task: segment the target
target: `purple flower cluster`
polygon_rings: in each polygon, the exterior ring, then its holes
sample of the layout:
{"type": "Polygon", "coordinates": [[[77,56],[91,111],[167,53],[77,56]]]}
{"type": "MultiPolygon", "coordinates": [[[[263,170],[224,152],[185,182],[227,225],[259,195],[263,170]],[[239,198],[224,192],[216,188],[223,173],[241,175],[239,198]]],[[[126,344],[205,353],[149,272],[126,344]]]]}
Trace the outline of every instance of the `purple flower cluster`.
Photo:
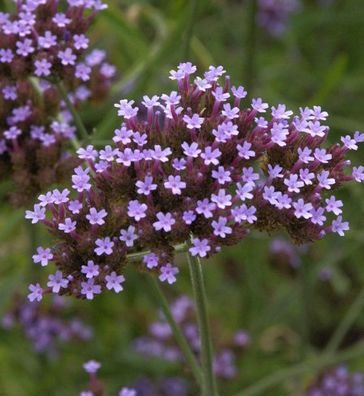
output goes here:
{"type": "Polygon", "coordinates": [[[350,373],[346,367],[341,366],[324,373],[317,381],[317,382],[306,391],[305,396],[364,396],[364,376],[362,372],[350,373]]]}
{"type": "MultiPolygon", "coordinates": [[[[100,396],[104,395],[104,384],[98,379],[97,374],[98,370],[101,368],[101,364],[95,360],[91,360],[83,364],[84,369],[89,376],[89,384],[88,386],[89,390],[81,391],[80,396],[100,396]]],[[[124,387],[119,391],[118,396],[137,396],[136,390],[124,387]]]]}
{"type": "Polygon", "coordinates": [[[135,381],[132,386],[136,391],[136,396],[186,396],[190,395],[189,390],[189,386],[188,382],[184,379],[180,377],[164,377],[160,379],[152,381],[150,378],[143,377],[135,381]]]}
{"type": "Polygon", "coordinates": [[[301,256],[307,249],[305,245],[297,246],[293,245],[290,241],[280,238],[273,238],[270,244],[270,260],[274,266],[286,271],[289,270],[294,270],[298,268],[301,264],[301,256]]]}
{"type": "MultiPolygon", "coordinates": [[[[183,354],[175,343],[172,331],[169,325],[162,315],[160,320],[150,324],[148,336],[137,338],[134,342],[135,350],[144,356],[148,355],[174,362],[183,362],[183,354]]],[[[213,365],[216,376],[223,379],[231,379],[237,375],[237,370],[235,362],[238,353],[250,344],[250,337],[247,332],[240,330],[235,335],[233,339],[218,348],[214,358],[213,365]]],[[[195,309],[193,301],[188,297],[183,295],[175,300],[171,305],[171,311],[174,318],[182,330],[194,353],[199,357],[200,351],[200,342],[198,328],[194,316],[195,309]]]]}
{"type": "Polygon", "coordinates": [[[2,327],[7,330],[13,330],[17,325],[31,342],[35,351],[39,353],[53,357],[58,354],[58,348],[60,343],[68,343],[78,341],[86,341],[90,339],[93,331],[74,315],[71,320],[65,319],[65,315],[69,313],[67,309],[66,301],[60,296],[55,296],[52,300],[49,306],[42,306],[36,302],[23,301],[18,299],[13,309],[3,316],[2,321],[2,327]]]}
{"type": "MultiPolygon", "coordinates": [[[[343,202],[333,195],[333,191],[345,182],[364,180],[364,166],[351,168],[346,156],[349,151],[358,149],[358,144],[364,141],[364,134],[357,132],[352,136],[343,136],[340,144],[325,144],[330,127],[323,124],[328,115],[321,107],[301,108],[297,116],[283,104],[271,107],[260,98],[254,98],[251,103],[243,104],[247,93],[242,86],[230,86],[229,76],[220,83],[225,71],[222,66],[211,66],[204,76],[191,79],[197,68],[188,61],[170,72],[170,78],[177,81],[178,90],[150,98],[144,95],[142,104],[147,110],[144,118],[138,116],[138,107],[131,101],[124,99],[115,105],[123,120],[113,137],[115,145],[108,145],[98,151],[91,145],[78,150],[79,158],[86,161],[87,165],[77,167],[72,178],[73,195],[68,189],[52,191],[40,196],[33,210],[28,210],[25,217],[34,223],[43,222],[59,242],[51,248],[52,259],[57,265],[60,288],[51,281],[47,284],[53,292],[69,293],[89,299],[107,289],[119,292],[124,278],[121,274],[127,262],[127,254],[143,251],[150,251],[141,260],[139,268],[158,272],[160,281],[175,282],[179,269],[173,265],[174,246],[185,243],[193,235],[189,253],[203,258],[219,252],[223,245],[231,245],[241,241],[252,228],[264,231],[286,230],[295,241],[301,243],[317,240],[329,232],[343,236],[350,226],[342,217],[343,202]]],[[[43,290],[40,285],[33,285],[32,295],[41,298],[43,290]]]]}
{"type": "Polygon", "coordinates": [[[29,204],[41,190],[53,183],[63,181],[62,175],[69,174],[76,161],[70,162],[64,148],[65,142],[74,137],[75,131],[71,114],[67,110],[56,89],[54,83],[62,81],[69,93],[70,100],[77,106],[82,102],[104,97],[110,87],[112,77],[115,71],[114,67],[105,62],[105,51],[95,50],[85,54],[90,41],[85,34],[97,11],[105,7],[100,2],[85,0],[70,1],[63,12],[59,3],[53,0],[39,0],[35,1],[18,1],[15,14],[0,13],[0,179],[12,177],[19,190],[10,198],[16,206],[29,204]]]}
{"type": "Polygon", "coordinates": [[[259,25],[263,28],[270,34],[273,36],[278,36],[282,34],[286,29],[288,20],[290,16],[298,10],[300,6],[299,0],[258,0],[258,13],[257,17],[259,25]]]}

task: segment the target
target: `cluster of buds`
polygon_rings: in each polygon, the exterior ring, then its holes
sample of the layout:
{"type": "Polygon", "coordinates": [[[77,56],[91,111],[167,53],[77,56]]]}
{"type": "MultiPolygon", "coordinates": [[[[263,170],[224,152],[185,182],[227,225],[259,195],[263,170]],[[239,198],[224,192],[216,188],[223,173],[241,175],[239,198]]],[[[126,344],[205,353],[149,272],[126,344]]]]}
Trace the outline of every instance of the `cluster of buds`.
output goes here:
{"type": "Polygon", "coordinates": [[[60,4],[53,0],[38,0],[36,1],[18,1],[15,14],[0,13],[0,120],[0,179],[13,179],[18,190],[12,195],[11,200],[16,207],[29,204],[44,187],[56,182],[64,181],[62,176],[70,173],[77,162],[68,160],[65,150],[65,143],[74,137],[75,131],[71,114],[67,110],[56,88],[56,84],[63,84],[69,94],[69,99],[76,106],[82,102],[104,97],[111,85],[111,79],[115,72],[114,67],[105,62],[105,51],[96,50],[86,53],[90,41],[85,34],[98,10],[105,8],[100,2],[85,0],[69,1],[63,13],[60,4]]]}
{"type": "Polygon", "coordinates": [[[364,376],[362,372],[350,373],[346,367],[341,366],[324,373],[317,381],[317,382],[313,385],[305,392],[305,396],[360,396],[364,395],[364,376]]]}
{"type": "Polygon", "coordinates": [[[279,36],[286,30],[288,22],[290,16],[298,10],[300,6],[299,0],[258,0],[258,11],[257,18],[259,25],[267,31],[270,35],[275,36],[279,36]]]}
{"type": "Polygon", "coordinates": [[[18,326],[31,343],[35,352],[52,357],[57,356],[59,344],[80,341],[84,342],[90,339],[92,335],[91,329],[80,319],[73,317],[70,321],[64,317],[68,315],[66,300],[59,296],[55,296],[52,300],[50,306],[42,306],[35,302],[30,302],[26,300],[18,299],[11,310],[4,315],[2,319],[2,327],[7,330],[11,330],[18,326]]]}
{"type": "Polygon", "coordinates": [[[113,136],[114,146],[108,145],[98,151],[91,145],[78,150],[79,158],[86,161],[86,166],[78,166],[72,178],[73,195],[68,189],[51,191],[40,196],[33,210],[26,211],[26,218],[35,223],[42,222],[58,240],[52,248],[39,247],[35,260],[46,266],[50,259],[56,263],[58,271],[50,276],[46,289],[37,284],[31,286],[30,299],[41,299],[44,292],[65,293],[90,299],[107,289],[119,292],[125,276],[121,275],[130,255],[148,251],[136,266],[142,270],[158,273],[160,280],[173,284],[180,269],[173,264],[175,247],[192,239],[189,249],[191,255],[204,258],[220,251],[222,246],[235,244],[242,240],[250,230],[269,231],[286,230],[295,242],[302,243],[318,240],[330,232],[343,236],[350,226],[342,217],[343,202],[333,195],[333,191],[345,182],[364,180],[364,165],[350,169],[346,156],[349,150],[357,150],[359,143],[364,141],[364,134],[357,132],[352,136],[343,136],[340,144],[324,145],[330,128],[322,123],[329,115],[319,107],[301,109],[296,116],[282,104],[271,107],[260,98],[253,99],[251,103],[243,105],[246,92],[242,86],[231,86],[229,77],[219,84],[225,72],[222,66],[209,68],[202,78],[191,79],[197,68],[188,62],[171,71],[170,78],[178,82],[178,90],[161,96],[143,97],[142,105],[146,108],[145,117],[138,117],[139,108],[125,98],[115,105],[123,121],[113,136]]]}
{"type": "MultiPolygon", "coordinates": [[[[184,362],[183,354],[175,342],[171,328],[162,315],[159,320],[150,324],[149,329],[149,335],[138,338],[134,342],[134,346],[136,351],[144,356],[156,357],[171,362],[184,362]]],[[[246,331],[239,330],[231,340],[218,348],[213,361],[213,368],[216,376],[222,379],[229,379],[234,378],[237,374],[237,369],[235,363],[238,354],[250,344],[250,337],[246,331]]],[[[187,296],[183,295],[175,300],[171,305],[171,311],[174,319],[181,329],[197,358],[200,354],[200,340],[198,328],[195,318],[195,307],[193,301],[187,296]]]]}
{"type": "MultiPolygon", "coordinates": [[[[84,369],[89,376],[89,383],[88,390],[80,392],[80,396],[105,396],[104,389],[104,385],[102,381],[97,377],[97,373],[101,366],[101,364],[95,360],[91,360],[83,364],[84,369]]],[[[119,391],[118,396],[137,396],[136,390],[124,387],[119,391]]]]}

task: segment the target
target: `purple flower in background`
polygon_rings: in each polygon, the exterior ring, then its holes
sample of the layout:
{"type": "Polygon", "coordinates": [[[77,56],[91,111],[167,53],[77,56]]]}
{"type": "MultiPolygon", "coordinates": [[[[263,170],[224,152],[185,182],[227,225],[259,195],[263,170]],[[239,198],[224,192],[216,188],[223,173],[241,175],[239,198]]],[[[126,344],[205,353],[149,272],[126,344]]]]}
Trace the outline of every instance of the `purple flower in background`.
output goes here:
{"type": "Polygon", "coordinates": [[[100,369],[101,365],[100,363],[94,360],[90,360],[83,364],[83,367],[86,372],[90,374],[90,373],[94,374],[95,373],[100,369]]]}

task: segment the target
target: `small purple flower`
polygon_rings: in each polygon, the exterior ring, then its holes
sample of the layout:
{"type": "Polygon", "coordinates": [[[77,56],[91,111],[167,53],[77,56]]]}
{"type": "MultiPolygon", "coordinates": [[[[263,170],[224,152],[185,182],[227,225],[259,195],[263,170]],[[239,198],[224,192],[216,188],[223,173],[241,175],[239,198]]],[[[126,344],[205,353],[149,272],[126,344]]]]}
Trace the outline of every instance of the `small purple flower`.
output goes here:
{"type": "Polygon", "coordinates": [[[84,275],[85,273],[86,278],[91,279],[99,275],[100,271],[99,270],[99,265],[96,264],[92,261],[94,260],[88,260],[87,265],[82,265],[81,267],[81,271],[84,275]]]}
{"type": "Polygon", "coordinates": [[[110,274],[105,276],[106,286],[107,289],[110,290],[114,290],[116,294],[123,290],[123,288],[121,284],[125,281],[125,277],[123,275],[119,275],[114,271],[110,273],[110,274]]]}
{"type": "Polygon", "coordinates": [[[336,200],[335,196],[331,196],[330,198],[325,200],[326,204],[326,211],[334,213],[336,216],[340,215],[342,212],[343,202],[340,200],[336,200]]]}
{"type": "Polygon", "coordinates": [[[184,211],[182,217],[185,224],[189,225],[193,223],[196,219],[197,216],[196,215],[193,211],[189,210],[190,211],[184,211]]]}
{"type": "Polygon", "coordinates": [[[51,288],[52,288],[52,292],[58,294],[61,288],[65,288],[69,285],[69,280],[63,277],[63,275],[61,271],[56,271],[56,273],[54,274],[50,274],[48,278],[47,286],[51,288]]]}
{"type": "Polygon", "coordinates": [[[170,189],[171,190],[173,195],[181,195],[182,192],[183,191],[181,190],[186,188],[186,183],[181,180],[181,176],[177,175],[178,176],[169,175],[166,182],[164,182],[164,185],[166,189],[170,189]]]}
{"type": "Polygon", "coordinates": [[[311,215],[312,215],[311,219],[310,219],[313,224],[316,224],[320,226],[323,226],[325,221],[326,221],[326,216],[324,215],[325,209],[321,207],[315,208],[313,207],[311,210],[311,215]]]}
{"type": "Polygon", "coordinates": [[[60,204],[67,203],[69,200],[68,196],[70,192],[68,189],[63,189],[65,190],[59,191],[58,189],[54,189],[56,190],[53,190],[53,202],[58,205],[60,204]]]}
{"type": "Polygon", "coordinates": [[[170,232],[172,228],[173,227],[171,226],[175,224],[175,220],[173,217],[171,213],[167,213],[159,212],[156,215],[158,221],[154,222],[153,225],[154,229],[158,231],[162,230],[166,232],[170,232]]]}
{"type": "Polygon", "coordinates": [[[61,51],[58,52],[58,57],[61,61],[62,65],[65,66],[71,65],[71,66],[75,65],[76,57],[77,56],[73,53],[71,48],[66,48],[65,50],[61,51]]]}
{"type": "Polygon", "coordinates": [[[284,178],[284,183],[288,188],[288,192],[290,192],[299,193],[301,188],[304,186],[304,182],[298,179],[298,175],[296,174],[292,174],[288,176],[290,177],[285,179],[284,178]]]}
{"type": "Polygon", "coordinates": [[[192,142],[190,145],[186,142],[183,142],[181,146],[183,150],[183,153],[188,157],[197,158],[201,152],[202,151],[198,148],[198,144],[196,142],[192,142]]]}
{"type": "Polygon", "coordinates": [[[70,218],[65,218],[64,223],[59,223],[57,228],[65,233],[70,233],[76,230],[76,221],[74,221],[70,218]]]}
{"type": "Polygon", "coordinates": [[[340,235],[340,236],[344,236],[345,232],[346,231],[347,231],[350,229],[349,224],[348,222],[343,222],[342,220],[342,216],[338,216],[337,219],[333,220],[331,225],[332,231],[340,235]]]}
{"type": "Polygon", "coordinates": [[[221,152],[218,148],[214,149],[213,149],[209,146],[205,148],[204,152],[201,153],[201,158],[204,159],[204,164],[208,166],[209,164],[217,165],[219,164],[219,160],[217,159],[221,156],[221,152]]]}
{"type": "Polygon", "coordinates": [[[86,299],[91,300],[93,300],[95,293],[96,295],[101,293],[101,286],[97,284],[94,283],[94,279],[89,279],[85,282],[81,282],[81,294],[86,296],[86,299]]]}
{"type": "Polygon", "coordinates": [[[364,166],[360,166],[358,167],[353,167],[352,176],[357,182],[363,182],[364,180],[364,166]]]}
{"type": "Polygon", "coordinates": [[[245,141],[243,144],[243,145],[238,144],[237,147],[239,157],[248,160],[251,158],[255,157],[255,152],[252,150],[250,150],[252,146],[253,145],[249,142],[245,141]]]}
{"type": "Polygon", "coordinates": [[[93,374],[97,372],[100,369],[101,365],[100,363],[94,360],[91,360],[83,364],[83,367],[85,371],[89,374],[93,374]]]}
{"type": "Polygon", "coordinates": [[[199,116],[198,114],[193,114],[193,116],[191,117],[187,115],[184,115],[183,120],[185,122],[188,129],[200,129],[204,121],[204,118],[199,116]]]}
{"type": "Polygon", "coordinates": [[[170,284],[172,284],[176,282],[176,276],[179,272],[179,269],[176,267],[174,267],[169,263],[160,268],[160,271],[159,280],[163,282],[166,281],[170,284]]]}
{"type": "Polygon", "coordinates": [[[89,40],[84,34],[79,34],[81,35],[75,34],[73,37],[74,42],[74,46],[77,50],[86,49],[88,48],[89,40]]]}
{"type": "Polygon", "coordinates": [[[211,211],[215,210],[216,206],[216,204],[212,202],[211,202],[206,198],[202,200],[198,200],[197,203],[196,211],[198,214],[202,214],[205,218],[210,218],[213,216],[213,212],[211,211]]]}
{"type": "Polygon", "coordinates": [[[133,247],[134,245],[134,241],[138,239],[138,236],[135,231],[136,231],[135,227],[134,226],[130,226],[125,230],[121,230],[119,239],[125,243],[127,247],[133,247]]]}
{"type": "Polygon", "coordinates": [[[231,95],[227,92],[224,92],[223,87],[217,87],[213,92],[212,90],[212,94],[215,98],[217,102],[225,102],[230,96],[231,95]]]}
{"type": "Polygon", "coordinates": [[[48,265],[48,261],[53,259],[53,255],[50,248],[46,248],[38,247],[37,250],[37,254],[36,254],[32,256],[34,264],[35,263],[40,263],[42,267],[43,266],[47,266],[48,265]]]}
{"type": "Polygon", "coordinates": [[[34,66],[35,64],[35,69],[34,74],[39,77],[44,76],[46,77],[50,75],[51,73],[50,68],[51,70],[52,64],[45,59],[41,59],[43,60],[39,60],[35,61],[34,66]]]}
{"type": "Polygon", "coordinates": [[[119,391],[119,396],[137,396],[137,392],[135,390],[128,388],[125,387],[123,388],[119,391]]]}
{"type": "Polygon", "coordinates": [[[82,209],[82,203],[80,201],[76,200],[71,200],[73,201],[69,201],[68,208],[72,213],[73,214],[79,214],[81,209],[82,209]]]}
{"type": "Polygon", "coordinates": [[[61,13],[56,13],[52,20],[59,28],[63,28],[67,26],[71,21],[71,19],[67,18],[65,14],[61,13]]]}
{"type": "Polygon", "coordinates": [[[107,214],[106,210],[102,209],[99,211],[97,211],[97,209],[93,207],[91,207],[89,211],[89,214],[86,215],[86,219],[88,220],[91,225],[101,225],[105,224],[105,221],[103,220],[107,215],[107,214]]]}
{"type": "Polygon", "coordinates": [[[136,200],[133,200],[129,202],[128,207],[128,216],[132,218],[137,222],[146,217],[145,213],[147,209],[147,205],[136,200]]]}
{"type": "Polygon", "coordinates": [[[322,149],[316,148],[314,152],[314,156],[316,160],[322,163],[326,164],[332,159],[332,155],[327,153],[328,152],[324,149],[322,149]]]}
{"type": "Polygon", "coordinates": [[[26,209],[26,213],[25,218],[28,219],[32,220],[32,224],[34,224],[39,223],[37,222],[45,219],[45,215],[46,209],[40,205],[35,203],[33,211],[27,210],[26,209]]]}
{"type": "Polygon", "coordinates": [[[44,34],[44,36],[39,36],[38,39],[38,44],[41,48],[48,49],[56,45],[57,43],[57,36],[52,34],[50,31],[45,31],[44,34]]]}
{"type": "Polygon", "coordinates": [[[81,159],[83,159],[95,161],[98,155],[98,151],[94,149],[94,147],[93,145],[89,145],[85,148],[79,148],[77,151],[78,157],[81,159]]]}
{"type": "Polygon", "coordinates": [[[219,190],[218,194],[212,194],[211,197],[211,201],[217,205],[219,209],[224,209],[227,207],[232,205],[232,200],[231,202],[232,197],[230,194],[226,194],[226,193],[225,189],[219,189],[219,190]]]}
{"type": "Polygon", "coordinates": [[[211,224],[214,231],[213,230],[214,235],[218,236],[222,238],[225,238],[227,235],[232,233],[232,228],[228,226],[227,227],[228,219],[225,217],[220,216],[217,221],[213,221],[211,224]]]}
{"type": "Polygon", "coordinates": [[[145,263],[146,267],[150,269],[154,268],[158,266],[159,260],[158,256],[154,253],[147,253],[143,258],[143,262],[145,263]]]}
{"type": "Polygon", "coordinates": [[[256,98],[258,99],[252,99],[252,108],[258,112],[261,113],[265,113],[269,106],[268,103],[264,103],[261,98],[256,98]]]}
{"type": "Polygon", "coordinates": [[[94,250],[97,255],[99,256],[103,254],[110,255],[111,255],[113,251],[114,243],[115,242],[111,241],[110,237],[107,237],[103,238],[98,238],[95,242],[96,246],[97,246],[94,250]]]}
{"type": "Polygon", "coordinates": [[[28,298],[31,302],[36,301],[41,301],[43,297],[43,290],[39,283],[35,283],[37,284],[31,284],[29,285],[29,289],[30,293],[28,294],[28,298]]]}
{"type": "Polygon", "coordinates": [[[312,215],[311,211],[313,207],[311,203],[305,203],[303,199],[299,198],[297,202],[293,202],[293,206],[295,210],[294,213],[295,215],[298,219],[303,217],[305,219],[309,219],[313,216],[312,215]]]}
{"type": "Polygon", "coordinates": [[[192,247],[189,248],[189,252],[194,256],[206,257],[211,248],[207,239],[203,239],[201,240],[198,238],[194,238],[192,241],[192,247]]]}
{"type": "Polygon", "coordinates": [[[232,181],[231,176],[230,178],[231,172],[227,170],[222,166],[220,166],[219,165],[218,170],[213,170],[212,173],[212,177],[217,180],[218,183],[222,185],[226,183],[228,183],[232,181]]]}

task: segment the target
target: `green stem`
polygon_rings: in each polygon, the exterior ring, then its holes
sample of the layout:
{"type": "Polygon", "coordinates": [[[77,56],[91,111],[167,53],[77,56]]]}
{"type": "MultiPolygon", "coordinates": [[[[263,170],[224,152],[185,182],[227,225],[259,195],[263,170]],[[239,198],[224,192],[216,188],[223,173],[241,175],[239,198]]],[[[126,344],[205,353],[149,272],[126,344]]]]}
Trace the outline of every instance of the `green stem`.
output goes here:
{"type": "Polygon", "coordinates": [[[184,44],[183,53],[184,59],[187,60],[189,56],[190,52],[191,42],[193,34],[194,27],[197,11],[197,5],[198,1],[196,0],[190,0],[190,13],[187,28],[186,28],[184,44]]]}
{"type": "Polygon", "coordinates": [[[171,311],[167,300],[158,282],[152,274],[148,278],[151,289],[155,298],[158,302],[178,344],[183,353],[185,358],[188,363],[197,382],[201,384],[202,380],[201,371],[198,363],[187,341],[180,328],[176,322],[173,316],[171,311]]]}
{"type": "MultiPolygon", "coordinates": [[[[132,253],[127,255],[127,261],[131,263],[131,262],[135,262],[140,260],[147,254],[151,252],[149,251],[142,251],[140,252],[132,253]]],[[[187,249],[187,245],[184,243],[177,245],[174,246],[174,250],[176,253],[179,252],[185,252],[187,249]]]]}
{"type": "Polygon", "coordinates": [[[335,355],[322,355],[312,360],[301,363],[289,368],[281,370],[262,379],[251,386],[235,394],[234,396],[245,396],[268,395],[267,390],[287,380],[308,372],[314,372],[330,366],[362,356],[364,353],[364,342],[360,342],[351,348],[335,355]]]}
{"type": "Polygon", "coordinates": [[[191,279],[196,305],[198,319],[199,331],[201,346],[201,357],[202,363],[203,383],[202,396],[218,396],[216,382],[213,370],[213,357],[211,337],[210,332],[207,313],[206,294],[201,263],[198,257],[192,256],[188,253],[187,255],[191,279]]]}
{"type": "Polygon", "coordinates": [[[257,0],[249,0],[247,16],[247,22],[245,42],[245,49],[246,47],[243,73],[244,71],[243,81],[248,93],[248,96],[251,97],[251,92],[253,88],[254,76],[255,61],[256,49],[256,31],[257,26],[256,22],[257,14],[257,0]]]}
{"type": "Polygon", "coordinates": [[[300,308],[301,308],[299,313],[300,317],[301,343],[301,348],[302,358],[306,357],[309,348],[310,342],[310,295],[311,297],[310,289],[309,270],[306,262],[303,260],[300,269],[299,267],[300,292],[300,308]]]}
{"type": "Polygon", "coordinates": [[[89,135],[85,126],[77,110],[69,98],[68,94],[66,90],[62,81],[57,81],[55,84],[57,88],[59,93],[64,101],[68,109],[71,113],[74,121],[80,134],[81,138],[83,142],[87,142],[88,141],[90,136],[89,135]]]}
{"type": "Polygon", "coordinates": [[[336,352],[336,351],[340,346],[345,336],[356,320],[362,311],[364,307],[364,287],[358,295],[352,304],[341,322],[334,333],[327,345],[325,352],[326,354],[331,355],[336,352]]]}

